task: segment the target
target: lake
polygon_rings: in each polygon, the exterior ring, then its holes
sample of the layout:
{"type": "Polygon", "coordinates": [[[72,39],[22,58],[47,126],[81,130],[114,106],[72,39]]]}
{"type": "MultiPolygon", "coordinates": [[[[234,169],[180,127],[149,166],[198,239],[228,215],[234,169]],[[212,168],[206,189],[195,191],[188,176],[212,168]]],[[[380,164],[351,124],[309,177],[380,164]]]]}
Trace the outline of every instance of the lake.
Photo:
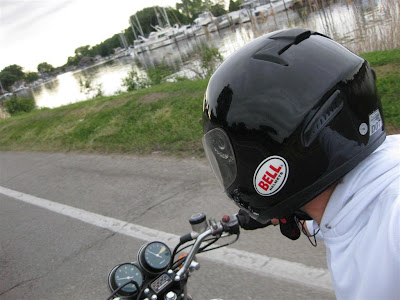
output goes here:
{"type": "Polygon", "coordinates": [[[200,45],[205,44],[217,48],[224,59],[256,37],[275,30],[296,27],[305,28],[325,34],[357,53],[388,49],[399,47],[400,27],[400,5],[397,0],[350,0],[336,1],[306,0],[306,5],[299,9],[291,9],[275,14],[267,15],[254,21],[184,40],[165,47],[141,53],[136,53],[120,58],[101,63],[79,71],[65,73],[42,85],[31,88],[32,93],[38,107],[47,107],[52,108],[93,98],[100,93],[106,97],[127,90],[122,84],[122,79],[133,69],[139,74],[144,74],[146,69],[163,63],[169,66],[177,76],[182,76],[193,78],[201,75],[201,60],[198,54],[200,45]]]}

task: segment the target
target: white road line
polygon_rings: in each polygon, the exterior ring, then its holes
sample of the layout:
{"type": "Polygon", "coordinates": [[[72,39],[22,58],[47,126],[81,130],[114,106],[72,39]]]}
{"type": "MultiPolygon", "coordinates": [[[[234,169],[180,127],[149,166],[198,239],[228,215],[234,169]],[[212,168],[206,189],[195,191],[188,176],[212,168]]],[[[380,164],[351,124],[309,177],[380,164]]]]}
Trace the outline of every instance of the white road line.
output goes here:
{"type": "MultiPolygon", "coordinates": [[[[291,262],[280,259],[226,247],[212,252],[201,254],[201,258],[205,258],[217,263],[223,263],[229,266],[241,268],[256,274],[295,282],[299,284],[329,291],[333,291],[328,270],[319,268],[310,267],[300,263],[291,262]]],[[[110,231],[146,241],[160,240],[166,242],[172,249],[177,243],[180,237],[173,234],[160,231],[97,214],[73,207],[54,202],[0,186],[0,193],[14,199],[58,213],[110,231]]]]}

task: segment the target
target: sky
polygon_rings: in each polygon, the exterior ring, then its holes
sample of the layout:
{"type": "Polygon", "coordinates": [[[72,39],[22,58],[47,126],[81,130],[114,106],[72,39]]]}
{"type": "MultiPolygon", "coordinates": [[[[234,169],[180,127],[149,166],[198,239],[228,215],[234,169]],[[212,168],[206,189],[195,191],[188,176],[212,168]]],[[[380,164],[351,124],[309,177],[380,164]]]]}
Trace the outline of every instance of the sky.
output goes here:
{"type": "Polygon", "coordinates": [[[0,0],[0,70],[9,65],[16,64],[22,67],[24,71],[37,71],[37,64],[45,62],[57,67],[65,64],[69,56],[74,56],[74,50],[80,46],[89,45],[94,46],[120,32],[130,26],[128,21],[129,17],[144,8],[153,6],[174,7],[178,0],[49,0],[0,0]]]}

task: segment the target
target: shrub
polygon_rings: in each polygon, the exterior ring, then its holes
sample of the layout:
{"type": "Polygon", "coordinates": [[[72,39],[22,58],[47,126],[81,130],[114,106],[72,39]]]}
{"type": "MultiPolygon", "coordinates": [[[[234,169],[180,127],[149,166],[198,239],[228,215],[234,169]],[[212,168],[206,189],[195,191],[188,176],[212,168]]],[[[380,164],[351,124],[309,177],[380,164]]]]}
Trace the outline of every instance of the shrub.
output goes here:
{"type": "Polygon", "coordinates": [[[4,101],[4,102],[7,112],[11,114],[12,115],[22,112],[29,112],[35,109],[36,105],[34,99],[32,98],[11,98],[4,101]]]}
{"type": "Polygon", "coordinates": [[[128,76],[122,79],[122,85],[126,87],[127,91],[131,91],[140,89],[148,87],[150,85],[148,79],[139,75],[136,71],[132,68],[130,72],[129,71],[128,76]]]}
{"type": "Polygon", "coordinates": [[[166,81],[167,77],[173,74],[172,70],[166,65],[164,61],[160,65],[152,68],[147,69],[146,73],[150,82],[150,85],[156,85],[162,83],[166,81]]]}

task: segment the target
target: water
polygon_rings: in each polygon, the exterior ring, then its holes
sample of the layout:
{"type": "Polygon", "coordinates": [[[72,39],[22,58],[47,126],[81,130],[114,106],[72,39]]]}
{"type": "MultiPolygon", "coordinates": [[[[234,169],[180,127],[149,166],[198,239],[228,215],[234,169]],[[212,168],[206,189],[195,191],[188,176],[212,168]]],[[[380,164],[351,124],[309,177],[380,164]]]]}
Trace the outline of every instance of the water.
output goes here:
{"type": "Polygon", "coordinates": [[[31,89],[38,107],[56,107],[93,98],[100,92],[107,97],[126,90],[122,85],[122,80],[132,68],[140,74],[147,68],[156,66],[163,62],[172,68],[176,75],[193,78],[201,74],[200,59],[196,51],[203,42],[217,48],[224,59],[245,44],[258,36],[275,30],[296,27],[306,28],[326,34],[355,52],[362,52],[397,47],[399,32],[399,6],[396,0],[354,0],[350,2],[345,0],[338,2],[328,1],[329,5],[325,5],[320,2],[309,0],[310,6],[297,10],[290,10],[266,17],[256,22],[245,23],[232,29],[231,28],[184,40],[172,45],[154,50],[105,62],[80,71],[66,73],[58,76],[54,80],[31,89]],[[83,87],[86,83],[87,89],[83,87]]]}

